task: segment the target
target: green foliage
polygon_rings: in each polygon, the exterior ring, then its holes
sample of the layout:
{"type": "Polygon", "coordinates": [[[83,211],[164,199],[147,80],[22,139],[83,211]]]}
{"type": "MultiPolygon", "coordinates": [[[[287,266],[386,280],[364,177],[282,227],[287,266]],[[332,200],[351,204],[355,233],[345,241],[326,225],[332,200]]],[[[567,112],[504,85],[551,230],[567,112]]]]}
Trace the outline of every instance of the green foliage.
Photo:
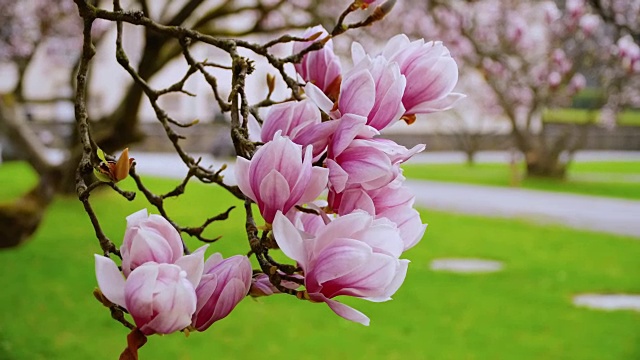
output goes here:
{"type": "MultiPolygon", "coordinates": [[[[571,230],[561,227],[542,227],[522,221],[483,218],[423,211],[423,219],[430,223],[425,240],[406,254],[412,261],[406,282],[391,302],[375,304],[359,300],[345,301],[371,316],[370,328],[348,322],[336,316],[324,304],[310,304],[282,295],[243,301],[232,314],[203,333],[194,333],[187,338],[180,333],[162,337],[154,335],[141,350],[141,359],[232,359],[243,358],[318,359],[340,358],[357,359],[562,359],[630,359],[639,357],[640,315],[629,311],[604,312],[575,308],[570,304],[572,294],[591,291],[620,292],[640,292],[638,259],[640,255],[640,242],[628,238],[571,230]],[[505,261],[505,272],[483,275],[461,275],[432,272],[428,263],[436,257],[482,257],[505,261]]],[[[87,217],[77,199],[63,198],[55,201],[34,240],[15,250],[0,252],[0,359],[115,359],[124,347],[127,329],[110,318],[108,311],[90,295],[96,285],[93,255],[100,250],[87,217]]],[[[169,213],[178,221],[196,225],[213,213],[224,210],[229,203],[242,205],[214,186],[190,184],[185,196],[168,204],[169,213]]],[[[130,204],[109,190],[92,195],[100,220],[108,235],[119,245],[125,226],[125,216],[146,205],[139,199],[130,204]]],[[[209,252],[220,251],[226,256],[248,251],[246,238],[242,231],[243,211],[236,208],[228,222],[214,224],[211,234],[225,235],[209,252]]],[[[154,180],[148,182],[155,191],[170,190],[177,181],[154,180]]],[[[3,191],[12,193],[23,187],[22,181],[2,181],[3,191]]],[[[7,180],[6,173],[20,172],[25,169],[8,169],[0,167],[0,179],[7,180]]],[[[133,190],[131,179],[121,182],[124,189],[133,190]]],[[[189,240],[192,249],[200,244],[189,240]]]]}
{"type": "MultiPolygon", "coordinates": [[[[518,164],[518,178],[523,178],[520,184],[523,188],[547,191],[564,192],[591,195],[616,197],[630,199],[640,199],[640,162],[627,161],[612,162],[574,163],[570,165],[568,178],[564,180],[533,178],[524,178],[524,164],[518,164]]],[[[429,180],[505,187],[511,184],[511,170],[509,164],[482,163],[471,166],[464,164],[409,164],[403,166],[405,175],[409,178],[429,180]]]]}
{"type": "Polygon", "coordinates": [[[37,175],[33,169],[25,162],[7,162],[0,164],[0,202],[16,199],[24,193],[28,191],[37,184],[37,175]]]}
{"type": "Polygon", "coordinates": [[[586,109],[596,109],[602,106],[605,101],[605,95],[601,89],[595,88],[585,88],[573,97],[572,106],[573,108],[586,109]]]}

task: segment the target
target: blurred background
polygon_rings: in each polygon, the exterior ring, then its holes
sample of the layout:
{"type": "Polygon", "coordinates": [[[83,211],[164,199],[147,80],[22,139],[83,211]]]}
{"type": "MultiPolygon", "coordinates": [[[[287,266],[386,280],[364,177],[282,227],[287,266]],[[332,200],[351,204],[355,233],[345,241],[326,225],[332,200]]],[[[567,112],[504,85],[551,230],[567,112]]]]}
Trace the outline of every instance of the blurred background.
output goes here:
{"type": "MultiPolygon", "coordinates": [[[[359,41],[371,55],[381,52],[388,38],[404,32],[412,40],[443,41],[460,67],[457,91],[468,95],[449,111],[421,116],[411,125],[399,121],[383,135],[409,147],[424,142],[428,149],[403,167],[428,230],[422,242],[405,254],[412,262],[405,284],[389,303],[344,300],[372,318],[368,328],[337,318],[325,305],[300,302],[282,295],[243,301],[231,315],[203,333],[151,337],[141,351],[142,358],[177,359],[275,357],[283,358],[466,359],[640,359],[640,0],[485,1],[398,0],[390,15],[370,27],[347,32],[332,41],[345,69],[351,69],[350,50],[352,41],[359,41]]],[[[74,118],[75,75],[82,43],[82,21],[72,0],[0,1],[0,304],[0,359],[113,359],[124,349],[127,332],[91,294],[96,285],[92,254],[101,251],[88,218],[75,194],[74,175],[80,153],[74,118]]],[[[88,109],[94,137],[103,150],[115,155],[128,146],[140,172],[156,193],[173,189],[187,173],[143,93],[115,60],[115,24],[96,19],[92,35],[97,51],[89,73],[88,109]]],[[[124,9],[138,10],[159,23],[188,27],[218,37],[239,37],[262,43],[286,33],[301,34],[306,27],[322,24],[330,30],[348,1],[218,0],[122,1],[124,9]]],[[[215,167],[235,162],[227,114],[222,113],[206,80],[193,75],[183,87],[195,96],[171,92],[158,101],[169,115],[185,123],[198,119],[198,125],[175,130],[185,137],[182,147],[215,167]]],[[[132,65],[154,88],[164,88],[182,79],[188,68],[176,41],[125,23],[123,44],[132,65]]],[[[221,188],[192,182],[184,195],[166,206],[179,223],[195,225],[236,201],[221,188]]],[[[106,190],[91,196],[100,220],[110,238],[120,245],[127,215],[149,205],[140,198],[130,203],[106,190]]],[[[229,256],[250,250],[242,231],[243,213],[235,210],[228,221],[211,226],[209,235],[224,237],[209,249],[229,256]]],[[[266,74],[276,75],[275,100],[288,98],[285,83],[263,58],[244,52],[256,62],[256,71],[246,80],[249,103],[262,101],[268,93],[266,74]]],[[[222,98],[228,96],[231,77],[225,52],[195,42],[190,50],[196,59],[223,65],[209,69],[217,78],[222,98]]],[[[347,18],[354,22],[366,17],[381,1],[347,18]]],[[[290,44],[274,46],[276,56],[290,55],[290,44]]],[[[128,178],[121,188],[135,191],[135,184],[128,178]]],[[[111,10],[111,2],[91,1],[95,5],[111,10]]],[[[232,171],[226,170],[226,179],[233,183],[232,171]]]]}

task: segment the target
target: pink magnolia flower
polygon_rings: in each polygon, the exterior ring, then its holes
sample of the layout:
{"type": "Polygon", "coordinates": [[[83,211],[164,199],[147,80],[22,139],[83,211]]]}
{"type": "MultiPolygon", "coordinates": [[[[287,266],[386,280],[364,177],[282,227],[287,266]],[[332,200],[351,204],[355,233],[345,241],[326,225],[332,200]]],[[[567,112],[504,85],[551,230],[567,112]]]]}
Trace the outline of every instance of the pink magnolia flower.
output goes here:
{"type": "Polygon", "coordinates": [[[298,262],[305,274],[305,286],[311,300],[326,303],[338,315],[346,319],[368,325],[370,320],[362,313],[333,299],[334,297],[342,295],[357,297],[376,302],[391,300],[390,296],[394,294],[404,281],[409,261],[399,259],[404,246],[395,225],[386,219],[376,219],[364,212],[355,212],[336,219],[318,231],[313,238],[305,238],[281,212],[276,215],[273,227],[275,239],[285,255],[298,262]]]}
{"type": "MultiPolygon", "coordinates": [[[[405,118],[411,122],[411,115],[424,114],[450,109],[457,100],[461,99],[464,95],[452,92],[458,80],[458,68],[456,63],[450,55],[449,50],[440,42],[426,42],[422,39],[411,42],[405,34],[395,36],[388,41],[381,55],[390,62],[398,62],[400,73],[406,77],[406,85],[402,101],[405,108],[405,118]]],[[[365,56],[364,50],[360,44],[355,43],[352,47],[352,55],[356,63],[365,56]]]]}
{"type": "Polygon", "coordinates": [[[327,166],[329,174],[330,191],[341,192],[348,188],[356,186],[368,190],[373,190],[383,187],[395,179],[400,173],[399,165],[425,148],[424,144],[417,145],[410,150],[388,139],[354,139],[343,149],[337,146],[335,141],[327,159],[327,166]]]}
{"type": "Polygon", "coordinates": [[[183,246],[181,238],[177,231],[166,219],[159,215],[154,214],[148,215],[147,210],[143,209],[127,217],[127,226],[121,250],[122,258],[122,270],[127,277],[131,271],[143,264],[151,261],[159,263],[173,263],[183,255],[183,246]]]}
{"type": "MultiPolygon", "coordinates": [[[[304,81],[314,84],[330,97],[335,98],[340,85],[341,77],[341,67],[339,59],[333,51],[333,44],[330,38],[322,49],[310,52],[304,55],[300,63],[295,64],[296,71],[300,74],[304,81]]],[[[314,42],[330,36],[326,30],[320,25],[307,29],[301,36],[307,38],[319,33],[322,33],[317,39],[307,42],[295,42],[293,48],[293,52],[298,53],[308,47],[314,42]]]]}
{"type": "Polygon", "coordinates": [[[256,202],[264,219],[268,223],[272,223],[277,211],[287,212],[296,205],[313,201],[327,186],[328,169],[312,166],[312,146],[307,146],[303,154],[302,146],[295,144],[291,140],[276,133],[273,140],[262,146],[254,155],[251,161],[238,157],[235,169],[235,176],[241,191],[248,197],[256,202]]]}
{"type": "Polygon", "coordinates": [[[275,105],[271,107],[264,121],[261,131],[261,140],[265,143],[273,139],[277,131],[281,131],[281,135],[289,137],[293,141],[301,145],[309,145],[299,143],[296,139],[299,134],[305,129],[321,123],[321,117],[320,112],[315,104],[308,100],[303,100],[298,102],[287,102],[275,105]]]}
{"type": "Polygon", "coordinates": [[[361,187],[368,190],[378,189],[388,184],[397,177],[400,171],[399,167],[393,164],[387,154],[373,146],[369,146],[365,143],[357,143],[356,139],[349,147],[333,158],[327,159],[327,167],[329,170],[329,183],[332,191],[341,192],[348,188],[355,186],[361,187]]]}
{"type": "Polygon", "coordinates": [[[209,257],[204,266],[204,273],[200,282],[196,289],[197,301],[197,306],[193,316],[192,325],[199,331],[204,331],[215,322],[227,316],[240,301],[248,294],[251,283],[252,273],[251,265],[247,257],[238,255],[225,259],[217,252],[209,257]]]}
{"type": "Polygon", "coordinates": [[[401,74],[397,63],[388,61],[382,57],[371,58],[365,55],[350,71],[346,73],[341,85],[338,101],[336,105],[319,89],[314,84],[307,84],[305,90],[307,94],[322,110],[336,119],[340,118],[345,115],[357,115],[367,118],[366,124],[378,130],[382,130],[399,119],[405,111],[402,100],[406,82],[405,77],[401,74]]]}
{"type": "Polygon", "coordinates": [[[576,73],[571,79],[569,83],[570,90],[574,92],[578,92],[585,88],[587,82],[585,76],[580,73],[576,73]]]}
{"type": "Polygon", "coordinates": [[[121,249],[123,274],[127,276],[136,268],[148,262],[175,264],[185,269],[189,269],[191,273],[202,273],[204,252],[209,245],[204,245],[189,255],[183,256],[183,243],[178,232],[166,219],[159,215],[148,215],[147,210],[143,209],[127,217],[127,227],[121,249]]]}
{"type": "Polygon", "coordinates": [[[104,296],[112,302],[126,309],[132,316],[137,327],[147,336],[155,333],[168,334],[183,329],[191,324],[191,318],[196,309],[196,296],[195,287],[200,280],[201,273],[191,273],[177,265],[148,262],[137,267],[131,272],[126,280],[118,269],[117,265],[110,259],[99,255],[95,255],[96,265],[96,274],[99,286],[104,296]]]}
{"type": "Polygon", "coordinates": [[[592,35],[598,27],[600,24],[600,18],[598,15],[592,14],[586,14],[580,18],[579,25],[582,31],[587,35],[592,35]]]}
{"type": "Polygon", "coordinates": [[[332,208],[340,215],[345,215],[358,210],[362,210],[379,218],[386,218],[395,223],[400,232],[400,236],[404,243],[404,249],[405,251],[416,245],[422,238],[426,229],[426,225],[422,223],[420,215],[413,207],[415,196],[405,187],[401,185],[401,181],[395,181],[380,189],[368,191],[358,187],[348,189],[341,194],[330,193],[330,203],[336,207],[332,208]]]}

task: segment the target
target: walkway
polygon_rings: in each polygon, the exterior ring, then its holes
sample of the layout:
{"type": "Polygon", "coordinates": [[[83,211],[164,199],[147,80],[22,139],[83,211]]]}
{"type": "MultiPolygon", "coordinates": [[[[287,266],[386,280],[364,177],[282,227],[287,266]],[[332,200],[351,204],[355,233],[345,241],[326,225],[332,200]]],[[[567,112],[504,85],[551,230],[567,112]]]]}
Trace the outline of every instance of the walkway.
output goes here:
{"type": "MultiPolygon", "coordinates": [[[[579,229],[598,231],[640,238],[640,201],[632,201],[620,199],[529,190],[424,181],[407,181],[407,185],[411,187],[416,196],[416,204],[420,207],[453,212],[495,217],[521,218],[541,223],[556,223],[579,229]]],[[[137,168],[141,174],[176,178],[181,178],[186,174],[187,168],[176,155],[148,153],[131,154],[136,158],[137,168]]],[[[627,153],[609,152],[580,154],[576,161],[640,160],[640,152],[627,153]]],[[[437,154],[430,153],[418,156],[417,162],[452,162],[453,158],[462,154],[437,154]]],[[[217,169],[225,162],[204,154],[202,164],[217,169]]],[[[234,183],[233,166],[229,163],[229,167],[224,173],[227,183],[234,183]]],[[[507,159],[506,153],[491,153],[494,155],[482,155],[494,161],[500,161],[498,158],[507,159]]]]}
{"type": "Polygon", "coordinates": [[[541,223],[555,223],[579,229],[598,231],[640,238],[640,202],[620,199],[530,190],[425,181],[407,181],[407,185],[411,188],[416,196],[416,204],[422,207],[453,212],[495,217],[521,218],[541,223]]]}

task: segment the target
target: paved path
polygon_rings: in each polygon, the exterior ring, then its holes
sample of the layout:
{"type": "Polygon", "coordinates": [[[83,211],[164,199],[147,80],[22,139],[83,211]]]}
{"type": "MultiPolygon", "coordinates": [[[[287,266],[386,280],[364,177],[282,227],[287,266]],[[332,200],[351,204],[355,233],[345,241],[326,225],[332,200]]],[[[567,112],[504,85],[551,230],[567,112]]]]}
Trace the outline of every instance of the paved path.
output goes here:
{"type": "Polygon", "coordinates": [[[416,204],[423,207],[439,210],[495,217],[521,218],[543,223],[556,223],[579,229],[591,230],[636,237],[640,238],[640,201],[634,201],[619,199],[530,190],[425,181],[407,181],[407,185],[411,188],[416,196],[416,204]]]}
{"type": "MultiPolygon", "coordinates": [[[[416,204],[421,207],[454,212],[496,217],[522,218],[542,223],[556,223],[579,229],[591,230],[631,236],[640,238],[640,201],[632,201],[619,199],[519,189],[424,181],[407,181],[407,185],[411,187],[416,195],[416,204]]],[[[138,171],[142,174],[178,178],[183,178],[188,170],[176,155],[139,153],[132,155],[136,157],[138,171]]],[[[614,159],[640,160],[640,152],[622,154],[609,151],[609,155],[598,153],[580,157],[576,161],[616,160],[614,159]]],[[[204,154],[202,164],[217,169],[225,162],[204,154]]],[[[235,183],[232,160],[228,160],[229,168],[223,173],[228,184],[235,183]]],[[[436,155],[426,154],[418,157],[417,162],[440,161],[436,155]]],[[[490,157],[502,156],[506,153],[494,153],[490,157]]],[[[445,158],[456,155],[441,155],[445,158]]]]}
{"type": "MultiPolygon", "coordinates": [[[[578,151],[574,157],[574,162],[614,161],[640,161],[640,151],[578,151]]],[[[412,157],[409,163],[466,163],[466,157],[463,152],[423,152],[412,157]]],[[[510,162],[512,154],[507,151],[481,151],[476,154],[475,159],[476,163],[506,163],[510,162]]]]}

